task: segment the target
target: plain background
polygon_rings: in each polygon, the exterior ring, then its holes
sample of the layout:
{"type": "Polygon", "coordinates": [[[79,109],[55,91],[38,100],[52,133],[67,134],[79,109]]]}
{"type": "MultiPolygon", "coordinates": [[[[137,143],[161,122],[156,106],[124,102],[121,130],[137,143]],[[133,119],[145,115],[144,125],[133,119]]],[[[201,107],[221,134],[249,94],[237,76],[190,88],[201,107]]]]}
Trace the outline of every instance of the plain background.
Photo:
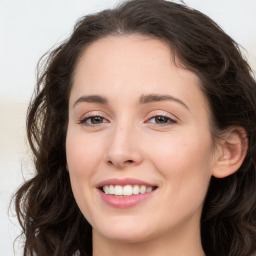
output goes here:
{"type": "MultiPolygon", "coordinates": [[[[36,65],[40,57],[48,50],[62,41],[69,36],[75,23],[79,17],[113,6],[120,1],[114,0],[31,0],[0,0],[0,164],[0,256],[14,255],[13,248],[13,241],[19,233],[19,229],[13,210],[8,213],[8,208],[11,197],[23,180],[30,177],[33,172],[30,155],[25,136],[25,123],[26,109],[34,88],[36,75],[36,65]]],[[[253,69],[256,70],[256,0],[187,0],[186,2],[189,6],[199,10],[210,16],[214,20],[232,37],[248,51],[243,51],[253,69]]],[[[17,256],[22,254],[22,242],[15,245],[17,256]]]]}

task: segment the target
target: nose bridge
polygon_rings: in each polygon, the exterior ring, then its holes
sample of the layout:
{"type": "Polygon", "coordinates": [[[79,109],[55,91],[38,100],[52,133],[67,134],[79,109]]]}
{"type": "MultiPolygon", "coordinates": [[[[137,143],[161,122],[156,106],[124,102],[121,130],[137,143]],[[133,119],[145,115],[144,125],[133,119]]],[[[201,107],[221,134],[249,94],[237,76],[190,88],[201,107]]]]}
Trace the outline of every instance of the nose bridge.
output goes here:
{"type": "Polygon", "coordinates": [[[109,142],[107,146],[106,153],[106,158],[108,163],[120,168],[124,167],[128,165],[135,165],[141,162],[142,158],[138,143],[138,132],[133,122],[129,122],[126,118],[124,118],[117,122],[114,126],[112,130],[109,138],[109,142]]]}

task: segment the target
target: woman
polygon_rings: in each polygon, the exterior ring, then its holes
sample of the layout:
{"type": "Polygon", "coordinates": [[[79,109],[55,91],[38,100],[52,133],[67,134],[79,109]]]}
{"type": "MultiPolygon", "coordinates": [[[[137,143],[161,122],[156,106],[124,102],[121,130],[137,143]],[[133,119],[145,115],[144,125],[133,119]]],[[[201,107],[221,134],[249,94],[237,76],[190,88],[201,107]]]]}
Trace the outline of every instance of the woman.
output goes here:
{"type": "Polygon", "coordinates": [[[41,76],[28,112],[27,125],[28,138],[35,157],[36,176],[22,186],[16,194],[16,209],[25,237],[24,255],[131,255],[250,256],[255,253],[256,218],[256,161],[256,85],[247,62],[243,59],[236,43],[206,16],[185,6],[160,0],[135,0],[124,3],[115,9],[84,17],[78,22],[70,38],[51,53],[44,72],[41,76]]]}

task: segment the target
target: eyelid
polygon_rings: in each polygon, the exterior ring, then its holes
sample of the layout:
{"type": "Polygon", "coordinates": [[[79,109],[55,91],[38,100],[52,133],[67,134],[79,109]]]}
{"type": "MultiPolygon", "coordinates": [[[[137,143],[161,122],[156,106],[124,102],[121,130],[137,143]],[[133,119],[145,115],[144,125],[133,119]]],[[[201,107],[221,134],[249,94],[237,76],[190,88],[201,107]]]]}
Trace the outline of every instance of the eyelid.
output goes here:
{"type": "Polygon", "coordinates": [[[150,113],[146,119],[146,123],[150,123],[149,120],[156,117],[164,117],[170,120],[171,123],[165,123],[161,124],[155,123],[157,125],[167,125],[174,124],[178,122],[177,118],[173,115],[169,114],[165,112],[164,114],[163,111],[153,111],[153,113],[150,113]]]}
{"type": "Polygon", "coordinates": [[[78,124],[90,126],[95,126],[103,124],[103,123],[108,123],[109,121],[109,119],[105,117],[106,115],[102,113],[101,113],[98,111],[91,111],[83,115],[82,116],[82,117],[78,119],[78,124]],[[86,119],[87,120],[91,118],[93,118],[94,117],[100,117],[107,121],[107,122],[104,121],[104,122],[97,124],[92,124],[86,123],[86,119]]]}
{"type": "Polygon", "coordinates": [[[157,115],[155,116],[154,116],[148,119],[147,122],[150,123],[151,123],[150,120],[154,118],[161,117],[163,117],[167,119],[167,121],[170,121],[168,122],[164,123],[160,123],[154,122],[156,123],[151,122],[156,125],[161,125],[161,126],[173,124],[177,123],[177,121],[172,119],[172,118],[162,115],[157,115]]]}
{"type": "Polygon", "coordinates": [[[168,112],[164,110],[155,110],[153,111],[152,111],[148,114],[146,119],[149,119],[156,116],[163,116],[171,119],[176,121],[177,119],[178,121],[178,117],[177,117],[173,114],[171,114],[168,112]]]}

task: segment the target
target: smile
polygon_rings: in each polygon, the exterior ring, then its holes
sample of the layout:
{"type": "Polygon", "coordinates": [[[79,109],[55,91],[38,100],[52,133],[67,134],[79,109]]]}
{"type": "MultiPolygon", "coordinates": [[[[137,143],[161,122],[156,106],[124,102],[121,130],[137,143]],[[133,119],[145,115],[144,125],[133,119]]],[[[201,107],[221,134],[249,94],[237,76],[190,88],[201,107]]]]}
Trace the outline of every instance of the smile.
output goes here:
{"type": "Polygon", "coordinates": [[[126,178],[124,179],[109,179],[99,183],[97,187],[99,192],[100,196],[105,203],[110,206],[116,208],[129,208],[142,203],[143,202],[149,200],[155,193],[159,186],[141,180],[130,178],[126,178]]]}
{"type": "Polygon", "coordinates": [[[157,188],[155,186],[137,185],[127,185],[123,186],[119,185],[106,185],[101,188],[104,193],[106,194],[118,196],[129,196],[134,195],[143,194],[151,192],[157,188]]]}

